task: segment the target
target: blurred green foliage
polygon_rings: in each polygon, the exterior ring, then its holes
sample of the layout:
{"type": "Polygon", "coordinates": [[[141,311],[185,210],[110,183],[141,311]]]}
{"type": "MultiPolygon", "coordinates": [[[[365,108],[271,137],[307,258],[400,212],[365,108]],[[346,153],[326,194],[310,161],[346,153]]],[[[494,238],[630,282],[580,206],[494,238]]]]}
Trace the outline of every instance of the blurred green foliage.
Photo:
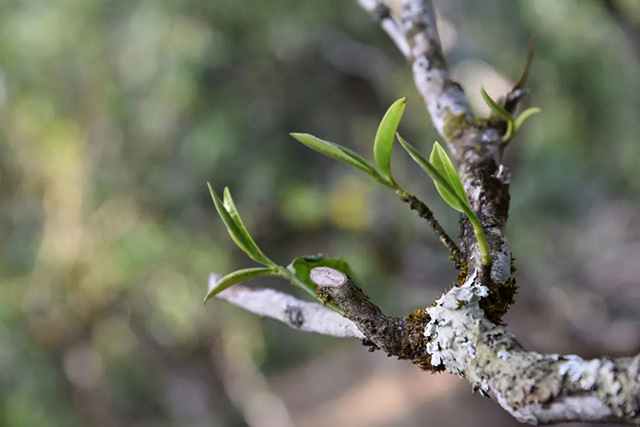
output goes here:
{"type": "MultiPolygon", "coordinates": [[[[225,387],[225,362],[246,353],[268,374],[301,363],[312,354],[331,351],[331,339],[296,335],[218,302],[202,307],[208,274],[252,266],[229,239],[208,195],[206,180],[218,189],[229,184],[248,228],[263,250],[281,264],[299,255],[323,252],[348,259],[381,307],[404,314],[417,306],[413,296],[390,296],[389,283],[402,275],[407,256],[419,245],[430,248],[433,265],[448,265],[445,253],[423,225],[387,190],[347,167],[292,142],[288,132],[305,131],[331,139],[361,153],[370,153],[376,126],[387,106],[401,95],[410,100],[402,132],[425,148],[436,139],[404,62],[380,29],[352,2],[143,0],[0,1],[0,425],[9,427],[41,425],[244,425],[241,406],[225,387]]],[[[511,238],[520,261],[546,247],[553,221],[578,221],[588,207],[611,198],[636,198],[640,190],[639,66],[621,33],[596,1],[456,1],[436,3],[456,34],[448,55],[453,69],[468,58],[482,60],[512,79],[517,78],[531,32],[540,40],[530,79],[534,103],[544,109],[512,141],[505,160],[513,170],[511,238]]],[[[394,176],[428,201],[454,236],[457,218],[440,202],[424,176],[398,151],[394,157],[394,176]]],[[[429,277],[438,292],[455,277],[429,277]]],[[[639,4],[628,4],[639,15],[639,4]]]]}

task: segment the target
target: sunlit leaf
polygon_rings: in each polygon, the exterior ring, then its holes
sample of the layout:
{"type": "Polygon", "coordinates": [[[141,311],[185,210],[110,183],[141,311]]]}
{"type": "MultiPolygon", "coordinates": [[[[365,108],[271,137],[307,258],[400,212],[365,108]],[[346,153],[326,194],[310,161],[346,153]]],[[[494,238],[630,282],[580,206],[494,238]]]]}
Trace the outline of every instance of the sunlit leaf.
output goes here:
{"type": "Polygon", "coordinates": [[[376,164],[383,175],[393,182],[391,171],[391,153],[398,127],[406,106],[406,98],[401,98],[393,103],[387,111],[379,124],[374,143],[374,156],[376,164]]]}
{"type": "Polygon", "coordinates": [[[515,121],[514,126],[516,132],[521,126],[525,120],[529,117],[542,111],[540,108],[536,107],[531,107],[522,112],[515,121]]]}
{"type": "Polygon", "coordinates": [[[374,166],[352,150],[335,143],[321,139],[309,134],[303,133],[290,133],[290,135],[300,142],[312,149],[340,161],[344,162],[361,170],[376,180],[386,185],[390,185],[390,183],[378,173],[374,166]]]}
{"type": "Polygon", "coordinates": [[[247,281],[254,278],[270,275],[277,275],[277,271],[273,268],[247,268],[249,269],[244,269],[233,272],[223,277],[215,283],[215,284],[208,292],[205,298],[205,302],[217,294],[234,285],[241,282],[247,281]]]}
{"type": "MultiPolygon", "coordinates": [[[[465,203],[467,205],[469,204],[467,196],[457,171],[447,154],[440,144],[438,142],[434,142],[433,148],[430,157],[430,162],[448,182],[456,193],[465,203]]],[[[437,182],[436,185],[439,193],[442,194],[443,190],[437,182]]]]}
{"type": "Polygon", "coordinates": [[[481,93],[484,100],[487,105],[496,113],[508,122],[513,122],[515,117],[510,113],[499,104],[492,99],[481,84],[481,93]]]}
{"type": "Polygon", "coordinates": [[[273,264],[257,247],[251,238],[236,222],[212,188],[210,183],[207,184],[216,208],[227,229],[229,234],[238,247],[244,251],[250,258],[262,264],[273,265],[273,264]]]}
{"type": "Polygon", "coordinates": [[[243,235],[248,244],[250,251],[254,256],[249,255],[254,260],[263,264],[270,265],[275,265],[259,248],[249,233],[240,216],[236,208],[230,192],[229,188],[225,186],[223,194],[223,205],[230,215],[238,227],[239,230],[243,235]]]}
{"type": "Polygon", "coordinates": [[[398,134],[397,136],[400,143],[403,147],[423,170],[432,178],[441,197],[453,208],[458,211],[463,212],[468,202],[466,198],[462,199],[448,181],[438,169],[421,155],[422,154],[398,134]]]}

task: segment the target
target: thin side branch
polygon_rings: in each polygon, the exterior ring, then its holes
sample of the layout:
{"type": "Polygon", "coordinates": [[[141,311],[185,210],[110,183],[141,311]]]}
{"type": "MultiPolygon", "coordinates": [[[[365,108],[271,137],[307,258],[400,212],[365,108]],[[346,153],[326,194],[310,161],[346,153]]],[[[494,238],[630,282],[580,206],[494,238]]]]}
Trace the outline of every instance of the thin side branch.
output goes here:
{"type": "Polygon", "coordinates": [[[521,101],[529,92],[525,86],[527,82],[537,43],[537,38],[533,36],[530,40],[525,63],[520,78],[511,90],[506,96],[504,102],[504,108],[514,115],[521,101]]]}
{"type": "MultiPolygon", "coordinates": [[[[306,332],[312,332],[342,338],[352,338],[363,339],[364,337],[353,322],[333,311],[317,303],[313,303],[300,300],[290,295],[269,289],[255,289],[240,285],[236,285],[220,293],[216,297],[260,316],[268,317],[279,321],[295,329],[306,332]]],[[[210,280],[217,281],[219,275],[211,274],[210,280]]]]}
{"type": "Polygon", "coordinates": [[[410,58],[411,54],[410,47],[401,25],[395,20],[391,14],[390,8],[383,1],[375,0],[358,0],[359,5],[365,10],[379,23],[381,27],[389,36],[394,42],[400,51],[406,58],[410,58]]]}
{"type": "MultiPolygon", "coordinates": [[[[359,5],[373,16],[392,39],[403,54],[413,65],[414,77],[419,90],[428,106],[434,124],[441,135],[445,135],[444,125],[447,114],[455,114],[464,113],[471,117],[470,108],[460,86],[450,80],[441,51],[439,38],[435,25],[435,17],[430,2],[402,2],[403,8],[402,25],[394,18],[387,3],[379,0],[358,0],[359,5]],[[429,46],[437,46],[436,50],[429,46]]],[[[401,197],[418,215],[426,220],[438,238],[449,251],[458,268],[460,261],[460,251],[457,245],[447,234],[434,217],[432,211],[422,202],[412,195],[401,197]]]]}
{"type": "Polygon", "coordinates": [[[404,202],[409,204],[410,208],[416,212],[418,216],[426,220],[440,241],[448,250],[450,252],[451,258],[456,264],[457,267],[461,261],[460,256],[460,252],[457,244],[453,241],[435,218],[432,211],[423,202],[412,195],[403,195],[402,199],[404,202]]]}

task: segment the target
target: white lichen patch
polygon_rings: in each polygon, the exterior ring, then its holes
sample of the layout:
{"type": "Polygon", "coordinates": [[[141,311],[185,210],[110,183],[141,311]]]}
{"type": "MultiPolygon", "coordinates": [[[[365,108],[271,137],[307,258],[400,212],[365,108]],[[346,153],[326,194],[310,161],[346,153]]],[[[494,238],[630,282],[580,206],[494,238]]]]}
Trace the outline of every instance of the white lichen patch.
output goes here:
{"type": "Polygon", "coordinates": [[[559,373],[562,375],[568,375],[573,381],[578,382],[583,390],[590,390],[595,384],[598,378],[599,371],[601,367],[602,361],[597,359],[586,361],[580,357],[575,355],[564,356],[565,362],[559,364],[559,373]]]}
{"type": "Polygon", "coordinates": [[[426,309],[431,319],[424,331],[425,336],[433,338],[427,345],[427,351],[431,356],[431,360],[433,367],[442,365],[451,373],[462,374],[462,367],[466,360],[474,359],[476,354],[475,344],[471,337],[484,317],[484,313],[479,304],[480,300],[488,295],[489,291],[487,287],[475,284],[476,272],[474,272],[462,286],[453,288],[437,300],[435,306],[426,309]]]}

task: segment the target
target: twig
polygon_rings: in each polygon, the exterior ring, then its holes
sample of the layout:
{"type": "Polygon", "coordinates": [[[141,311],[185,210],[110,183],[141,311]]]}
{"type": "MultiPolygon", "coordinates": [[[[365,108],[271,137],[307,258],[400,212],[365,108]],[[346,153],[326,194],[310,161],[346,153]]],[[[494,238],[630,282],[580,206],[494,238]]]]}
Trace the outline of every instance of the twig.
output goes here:
{"type": "MultiPolygon", "coordinates": [[[[356,338],[361,339],[365,337],[352,322],[333,311],[317,303],[306,302],[289,295],[269,289],[255,289],[240,285],[235,285],[215,296],[232,304],[259,315],[269,317],[284,323],[294,329],[306,332],[311,332],[343,338],[356,338]]],[[[210,280],[217,281],[219,276],[212,273],[210,280]]]]}
{"type": "Polygon", "coordinates": [[[382,349],[390,354],[406,358],[405,349],[411,346],[407,334],[407,322],[403,319],[385,316],[377,306],[371,302],[365,294],[346,275],[339,271],[328,267],[316,267],[311,270],[310,278],[318,287],[318,294],[330,299],[345,311],[345,317],[355,323],[368,339],[382,349]]]}
{"type": "Polygon", "coordinates": [[[400,51],[406,58],[410,58],[411,52],[409,44],[401,26],[391,15],[389,7],[381,1],[375,0],[358,0],[359,5],[371,15],[379,23],[381,27],[389,36],[394,42],[400,51]]]}
{"type": "Polygon", "coordinates": [[[530,40],[527,55],[521,76],[510,92],[505,96],[504,107],[510,113],[514,114],[521,100],[528,94],[528,90],[525,88],[537,44],[537,39],[534,35],[530,40]]]}
{"type": "Polygon", "coordinates": [[[453,241],[435,218],[432,211],[428,207],[428,206],[414,196],[408,194],[402,196],[402,200],[410,205],[411,209],[417,212],[418,216],[426,220],[444,246],[450,251],[451,258],[459,268],[460,256],[460,252],[457,244],[453,241]]]}

